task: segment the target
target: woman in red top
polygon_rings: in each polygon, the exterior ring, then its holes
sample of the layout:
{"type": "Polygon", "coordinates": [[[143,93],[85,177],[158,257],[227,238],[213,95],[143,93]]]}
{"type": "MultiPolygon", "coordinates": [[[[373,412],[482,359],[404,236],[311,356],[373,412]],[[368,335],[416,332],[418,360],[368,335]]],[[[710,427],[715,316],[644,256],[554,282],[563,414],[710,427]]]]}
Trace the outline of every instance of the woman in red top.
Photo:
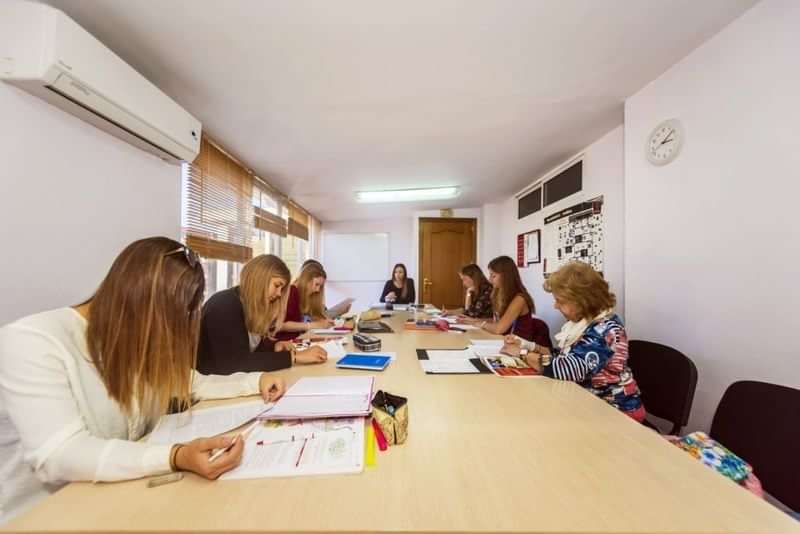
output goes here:
{"type": "Polygon", "coordinates": [[[494,320],[488,320],[474,319],[465,321],[478,326],[489,333],[501,335],[512,333],[526,340],[533,341],[542,346],[552,347],[547,325],[540,319],[533,317],[535,306],[533,299],[528,292],[522,282],[515,262],[509,256],[501,256],[496,258],[489,263],[489,279],[493,287],[492,294],[492,303],[494,311],[494,320]]]}
{"type": "Polygon", "coordinates": [[[311,329],[320,328],[329,328],[335,323],[325,316],[324,295],[324,285],[327,275],[319,263],[309,263],[290,287],[285,319],[277,338],[283,340],[292,339],[311,329]]]}

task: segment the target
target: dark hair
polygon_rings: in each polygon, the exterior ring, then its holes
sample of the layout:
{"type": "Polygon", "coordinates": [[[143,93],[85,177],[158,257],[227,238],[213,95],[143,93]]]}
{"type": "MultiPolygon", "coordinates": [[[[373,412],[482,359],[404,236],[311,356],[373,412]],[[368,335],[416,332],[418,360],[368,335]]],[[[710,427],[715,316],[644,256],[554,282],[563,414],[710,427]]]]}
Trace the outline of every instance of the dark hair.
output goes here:
{"type": "Polygon", "coordinates": [[[486,287],[491,285],[480,268],[477,264],[468,264],[461,269],[460,273],[464,276],[469,277],[472,281],[475,287],[476,292],[480,294],[486,287]]]}
{"type": "Polygon", "coordinates": [[[406,266],[402,263],[398,263],[393,267],[390,280],[391,279],[394,284],[394,276],[395,270],[399,267],[403,269],[403,287],[401,292],[401,296],[404,300],[408,295],[408,287],[407,280],[408,278],[406,266]]]}
{"type": "Polygon", "coordinates": [[[501,275],[501,282],[500,287],[493,290],[492,297],[492,303],[495,311],[502,316],[508,306],[515,296],[519,295],[523,297],[528,307],[531,314],[535,313],[535,307],[533,299],[528,292],[522,282],[515,262],[509,256],[498,256],[489,263],[488,268],[494,272],[501,275]]]}

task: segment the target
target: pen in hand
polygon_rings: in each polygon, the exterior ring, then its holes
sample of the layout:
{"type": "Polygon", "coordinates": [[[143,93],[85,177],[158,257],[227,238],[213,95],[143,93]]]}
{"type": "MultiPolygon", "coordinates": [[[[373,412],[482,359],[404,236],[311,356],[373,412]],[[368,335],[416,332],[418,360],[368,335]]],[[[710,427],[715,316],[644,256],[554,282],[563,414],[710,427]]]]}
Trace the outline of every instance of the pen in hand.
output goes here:
{"type": "Polygon", "coordinates": [[[230,444],[226,447],[218,450],[209,457],[209,463],[213,462],[226,452],[230,451],[239,439],[245,440],[252,431],[259,423],[260,421],[256,420],[249,426],[244,430],[233,438],[230,444]]]}

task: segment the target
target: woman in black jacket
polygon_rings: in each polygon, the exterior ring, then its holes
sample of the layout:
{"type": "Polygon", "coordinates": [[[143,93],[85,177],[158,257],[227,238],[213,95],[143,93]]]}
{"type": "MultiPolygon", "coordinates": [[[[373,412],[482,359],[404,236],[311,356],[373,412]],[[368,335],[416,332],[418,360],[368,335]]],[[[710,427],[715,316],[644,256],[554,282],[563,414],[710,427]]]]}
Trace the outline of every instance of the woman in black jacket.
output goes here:
{"type": "Polygon", "coordinates": [[[407,277],[407,271],[404,264],[396,264],[393,270],[393,274],[392,279],[386,282],[380,298],[380,302],[388,302],[398,304],[406,304],[415,303],[416,299],[414,284],[414,280],[407,277]]]}
{"type": "Polygon", "coordinates": [[[197,361],[197,370],[204,374],[218,374],[227,375],[235,372],[268,371],[291,367],[295,363],[321,363],[327,359],[327,351],[317,346],[295,353],[292,341],[276,341],[275,336],[282,326],[286,311],[290,273],[284,262],[275,255],[261,255],[250,260],[242,269],[239,286],[218,292],[208,299],[203,308],[200,338],[197,361]]]}

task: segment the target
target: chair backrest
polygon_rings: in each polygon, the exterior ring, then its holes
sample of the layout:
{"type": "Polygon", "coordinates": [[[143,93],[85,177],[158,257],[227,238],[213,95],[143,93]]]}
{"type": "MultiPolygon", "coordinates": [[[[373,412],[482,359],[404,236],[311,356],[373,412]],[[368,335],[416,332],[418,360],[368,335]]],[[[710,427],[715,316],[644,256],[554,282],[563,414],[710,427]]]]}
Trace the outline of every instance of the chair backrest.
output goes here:
{"type": "Polygon", "coordinates": [[[729,386],[723,395],[715,413],[710,431],[710,436],[752,465],[765,490],[784,504],[796,511],[800,511],[800,390],[789,387],[755,381],[738,381],[729,386]]]}
{"type": "Polygon", "coordinates": [[[639,387],[646,412],[671,422],[673,426],[669,433],[677,435],[688,422],[697,383],[697,370],[692,360],[676,349],[657,343],[639,340],[630,340],[628,364],[639,387]]]}

